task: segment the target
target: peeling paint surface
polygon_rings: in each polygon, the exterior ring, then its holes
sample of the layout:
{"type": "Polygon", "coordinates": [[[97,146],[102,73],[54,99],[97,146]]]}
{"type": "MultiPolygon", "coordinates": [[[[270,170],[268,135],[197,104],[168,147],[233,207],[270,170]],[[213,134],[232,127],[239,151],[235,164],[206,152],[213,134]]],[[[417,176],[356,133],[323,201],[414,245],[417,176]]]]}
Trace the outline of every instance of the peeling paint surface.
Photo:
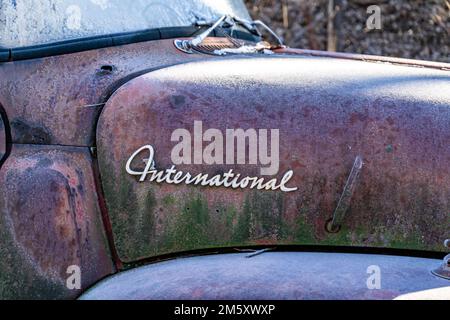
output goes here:
{"type": "Polygon", "coordinates": [[[99,279],[114,272],[94,186],[90,155],[87,148],[38,146],[23,145],[14,146],[10,155],[0,171],[0,240],[2,244],[0,248],[0,298],[5,299],[40,299],[73,298],[80,294],[81,290],[69,290],[66,286],[67,268],[73,264],[81,268],[81,281],[82,289],[87,288],[99,279]]]}
{"type": "MultiPolygon", "coordinates": [[[[450,74],[444,71],[325,58],[272,56],[265,58],[234,58],[187,63],[148,73],[125,84],[108,101],[101,115],[97,131],[99,161],[108,210],[112,223],[116,245],[121,259],[128,262],[164,253],[211,247],[257,244],[327,244],[417,249],[443,251],[442,244],[450,229],[450,153],[448,124],[450,119],[450,74]],[[287,194],[273,192],[224,189],[220,192],[212,188],[139,183],[125,172],[125,164],[129,156],[142,145],[153,144],[156,154],[156,163],[163,169],[171,166],[171,133],[178,128],[192,130],[193,120],[202,120],[205,128],[216,128],[223,131],[227,128],[280,128],[280,171],[295,170],[292,182],[300,190],[287,194]],[[356,155],[361,155],[364,162],[359,183],[354,192],[349,211],[340,232],[332,235],[325,231],[325,225],[335,209],[356,155]]],[[[214,173],[227,171],[231,167],[223,165],[179,165],[178,169],[194,173],[214,173]]],[[[245,175],[254,176],[258,167],[249,165],[235,165],[232,169],[245,175]]]]}

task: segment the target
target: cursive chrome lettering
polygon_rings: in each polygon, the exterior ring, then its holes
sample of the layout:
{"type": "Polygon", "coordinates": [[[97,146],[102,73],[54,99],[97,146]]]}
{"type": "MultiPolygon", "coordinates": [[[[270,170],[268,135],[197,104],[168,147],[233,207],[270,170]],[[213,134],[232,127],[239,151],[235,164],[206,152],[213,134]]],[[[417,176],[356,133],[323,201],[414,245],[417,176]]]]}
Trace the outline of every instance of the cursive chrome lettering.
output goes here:
{"type": "Polygon", "coordinates": [[[275,178],[268,180],[262,177],[252,177],[246,176],[242,178],[240,173],[235,173],[232,169],[222,174],[211,175],[202,173],[196,175],[176,169],[174,164],[169,169],[158,170],[155,168],[154,155],[155,155],[154,148],[150,145],[145,145],[137,150],[131,155],[126,164],[126,170],[128,174],[135,176],[139,176],[139,181],[142,182],[147,180],[151,182],[161,183],[176,184],[196,185],[214,187],[221,187],[237,189],[239,188],[243,189],[245,188],[261,190],[280,190],[284,192],[289,192],[296,191],[298,187],[286,187],[293,175],[293,170],[288,170],[279,181],[275,178]],[[146,149],[149,154],[144,160],[145,164],[145,168],[140,171],[131,168],[131,164],[138,155],[146,149]]]}

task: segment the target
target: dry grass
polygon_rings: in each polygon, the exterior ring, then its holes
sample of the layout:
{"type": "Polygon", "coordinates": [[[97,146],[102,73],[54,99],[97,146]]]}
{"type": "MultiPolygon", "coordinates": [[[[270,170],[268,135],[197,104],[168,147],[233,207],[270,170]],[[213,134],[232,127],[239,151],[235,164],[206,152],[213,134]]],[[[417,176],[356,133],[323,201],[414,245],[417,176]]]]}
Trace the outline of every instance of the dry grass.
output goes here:
{"type": "MultiPolygon", "coordinates": [[[[450,62],[450,0],[333,0],[342,4],[341,15],[334,20],[334,30],[336,34],[336,51],[363,53],[428,60],[450,62]],[[366,10],[369,4],[378,4],[381,8],[382,30],[366,30],[366,23],[367,15],[366,10]]],[[[244,0],[253,18],[257,17],[267,23],[284,38],[287,44],[292,47],[325,50],[329,47],[327,30],[328,10],[329,0],[244,0]]]]}

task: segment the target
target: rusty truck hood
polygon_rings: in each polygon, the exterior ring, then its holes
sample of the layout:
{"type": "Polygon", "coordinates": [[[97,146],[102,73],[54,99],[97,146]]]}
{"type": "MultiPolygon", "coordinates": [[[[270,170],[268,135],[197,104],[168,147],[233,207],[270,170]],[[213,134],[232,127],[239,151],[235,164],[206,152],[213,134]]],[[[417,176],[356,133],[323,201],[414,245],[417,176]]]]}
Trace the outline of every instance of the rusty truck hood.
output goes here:
{"type": "MultiPolygon", "coordinates": [[[[256,245],[278,246],[283,244],[356,246],[440,251],[450,229],[450,129],[450,77],[448,71],[368,62],[314,57],[273,55],[269,57],[237,57],[213,59],[168,67],[142,75],[124,84],[109,98],[100,116],[97,129],[98,158],[106,205],[111,222],[115,246],[122,261],[129,262],[163,254],[194,249],[256,245]],[[272,176],[261,175],[261,165],[226,161],[209,164],[192,154],[192,164],[177,164],[175,169],[194,174],[222,175],[230,170],[243,176],[282,179],[284,174],[292,170],[288,185],[294,191],[260,190],[246,186],[228,187],[150,181],[128,173],[126,167],[131,155],[142,146],[151,145],[154,150],[155,170],[165,170],[173,165],[172,153],[177,142],[170,139],[178,128],[192,135],[191,145],[194,149],[194,125],[200,123],[203,131],[215,129],[226,137],[226,129],[261,130],[277,129],[279,133],[279,170],[272,176]],[[327,232],[326,225],[336,214],[341,215],[339,232],[327,232]],[[356,176],[350,176],[356,158],[362,160],[356,176]]],[[[132,159],[133,170],[143,170],[149,155],[145,150],[132,159]]],[[[210,142],[203,141],[201,146],[203,151],[210,142]]]]}

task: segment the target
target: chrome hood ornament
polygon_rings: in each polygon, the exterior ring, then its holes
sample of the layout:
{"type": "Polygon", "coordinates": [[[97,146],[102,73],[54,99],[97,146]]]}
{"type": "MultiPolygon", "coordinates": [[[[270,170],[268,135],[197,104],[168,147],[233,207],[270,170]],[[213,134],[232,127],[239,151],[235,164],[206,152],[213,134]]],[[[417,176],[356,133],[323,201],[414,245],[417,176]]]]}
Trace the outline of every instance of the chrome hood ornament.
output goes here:
{"type": "MultiPolygon", "coordinates": [[[[449,254],[445,256],[442,264],[436,269],[432,271],[433,274],[440,277],[445,279],[450,280],[450,254],[449,254]]],[[[448,239],[444,241],[444,245],[446,248],[450,248],[450,239],[448,239]]]]}

